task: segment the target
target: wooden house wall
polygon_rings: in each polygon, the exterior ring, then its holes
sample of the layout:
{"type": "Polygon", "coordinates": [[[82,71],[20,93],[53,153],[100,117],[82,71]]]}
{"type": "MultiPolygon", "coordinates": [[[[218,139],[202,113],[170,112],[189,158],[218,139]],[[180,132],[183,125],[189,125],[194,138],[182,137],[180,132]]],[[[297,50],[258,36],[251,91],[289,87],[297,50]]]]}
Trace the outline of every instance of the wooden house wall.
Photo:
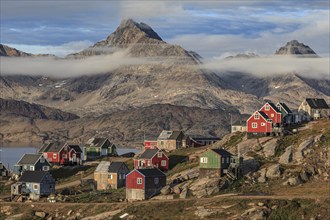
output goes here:
{"type": "Polygon", "coordinates": [[[214,151],[210,150],[209,150],[205,152],[200,156],[200,158],[205,157],[207,158],[207,163],[201,163],[200,161],[200,168],[213,169],[219,169],[221,168],[220,159],[221,161],[220,155],[216,154],[214,151]]]}
{"type": "Polygon", "coordinates": [[[130,173],[126,176],[126,188],[135,189],[144,189],[145,185],[145,179],[143,175],[137,171],[136,170],[130,173]],[[142,184],[137,184],[137,178],[142,178],[142,184]]]}

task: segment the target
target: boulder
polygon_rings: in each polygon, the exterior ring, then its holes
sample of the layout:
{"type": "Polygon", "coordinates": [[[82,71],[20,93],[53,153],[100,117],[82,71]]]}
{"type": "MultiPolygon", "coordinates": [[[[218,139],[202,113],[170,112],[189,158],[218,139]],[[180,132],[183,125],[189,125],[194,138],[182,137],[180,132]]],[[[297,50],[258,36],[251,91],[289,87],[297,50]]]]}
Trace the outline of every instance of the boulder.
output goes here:
{"type": "Polygon", "coordinates": [[[180,189],[179,185],[177,185],[173,187],[173,192],[176,194],[180,194],[181,193],[181,189],[180,189]]]}
{"type": "Polygon", "coordinates": [[[242,164],[242,174],[245,175],[250,172],[255,172],[259,169],[260,165],[258,161],[257,161],[252,157],[245,157],[242,164]]]}
{"type": "Polygon", "coordinates": [[[324,135],[322,134],[315,136],[314,141],[314,143],[317,143],[323,140],[324,139],[324,135]]]}
{"type": "Polygon", "coordinates": [[[180,198],[182,199],[186,199],[188,195],[188,189],[186,188],[184,188],[180,194],[180,198]]]}
{"type": "Polygon", "coordinates": [[[266,173],[266,177],[272,179],[272,178],[276,178],[280,177],[282,173],[281,169],[280,164],[276,164],[269,166],[267,169],[266,173]]]}
{"type": "Polygon", "coordinates": [[[249,218],[252,220],[261,220],[265,219],[265,214],[263,210],[258,210],[254,215],[249,218]]]}
{"type": "Polygon", "coordinates": [[[215,213],[217,211],[211,211],[213,210],[206,209],[202,206],[198,206],[196,212],[195,210],[195,215],[196,215],[201,219],[206,218],[211,215],[215,213]]]}
{"type": "Polygon", "coordinates": [[[279,163],[283,164],[287,164],[291,162],[293,158],[291,157],[293,157],[292,146],[290,146],[286,148],[284,153],[280,156],[279,161],[279,163]]]}
{"type": "Polygon", "coordinates": [[[304,152],[306,149],[312,145],[314,141],[314,137],[309,137],[309,138],[303,141],[299,146],[294,154],[294,160],[299,161],[301,160],[305,157],[304,152]]]}
{"type": "Polygon", "coordinates": [[[170,186],[168,185],[164,186],[161,190],[161,194],[166,195],[170,194],[171,190],[170,186]]]}
{"type": "Polygon", "coordinates": [[[267,142],[263,145],[263,152],[266,158],[267,157],[273,157],[275,154],[278,139],[274,138],[275,139],[272,139],[267,142]]]}
{"type": "Polygon", "coordinates": [[[267,179],[266,178],[266,170],[267,172],[266,168],[264,168],[259,171],[260,175],[261,176],[257,178],[258,182],[263,183],[265,183],[267,179]]]}
{"type": "Polygon", "coordinates": [[[292,177],[288,179],[288,184],[292,186],[297,186],[295,185],[301,184],[301,180],[297,177],[292,177]]]}
{"type": "Polygon", "coordinates": [[[46,217],[46,213],[42,211],[36,211],[35,214],[35,216],[42,218],[45,218],[46,217]]]}
{"type": "Polygon", "coordinates": [[[302,173],[299,174],[301,180],[305,182],[307,182],[309,180],[308,173],[304,170],[300,172],[302,173]]]}

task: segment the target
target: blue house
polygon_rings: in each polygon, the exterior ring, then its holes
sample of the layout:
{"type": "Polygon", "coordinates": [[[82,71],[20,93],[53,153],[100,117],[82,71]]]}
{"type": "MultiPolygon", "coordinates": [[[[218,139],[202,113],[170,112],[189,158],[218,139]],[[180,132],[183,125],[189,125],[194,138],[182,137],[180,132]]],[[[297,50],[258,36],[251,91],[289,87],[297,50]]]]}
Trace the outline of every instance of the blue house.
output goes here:
{"type": "Polygon", "coordinates": [[[22,174],[22,172],[27,171],[47,171],[50,169],[51,165],[45,157],[41,154],[24,154],[20,160],[18,161],[16,165],[14,165],[14,171],[13,169],[14,174],[18,175],[18,176],[22,174]]]}
{"type": "Polygon", "coordinates": [[[25,171],[16,183],[12,184],[11,189],[12,201],[15,197],[19,196],[23,196],[26,198],[30,198],[33,200],[37,200],[41,197],[44,196],[48,196],[53,193],[55,193],[55,181],[54,179],[49,172],[45,171],[25,171]]]}

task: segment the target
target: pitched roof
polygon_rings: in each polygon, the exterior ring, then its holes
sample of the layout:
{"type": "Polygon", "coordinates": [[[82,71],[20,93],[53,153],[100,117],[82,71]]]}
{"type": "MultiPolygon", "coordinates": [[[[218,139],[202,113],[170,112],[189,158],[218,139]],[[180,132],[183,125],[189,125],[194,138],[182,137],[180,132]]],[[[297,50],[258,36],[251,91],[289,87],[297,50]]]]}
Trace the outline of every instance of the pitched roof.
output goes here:
{"type": "Polygon", "coordinates": [[[48,171],[25,171],[19,179],[18,182],[27,182],[40,183],[44,177],[45,176],[47,175],[48,171]]]}
{"type": "Polygon", "coordinates": [[[292,112],[286,104],[284,103],[279,102],[277,105],[279,105],[289,114],[293,113],[292,112]]]}
{"type": "Polygon", "coordinates": [[[166,177],[166,175],[161,171],[157,168],[154,168],[150,169],[135,169],[139,172],[146,177],[158,177],[162,176],[166,177]]]}
{"type": "MultiPolygon", "coordinates": [[[[86,145],[84,146],[87,147],[102,147],[102,146],[106,141],[107,140],[109,139],[105,138],[100,138],[96,137],[98,138],[92,138],[88,140],[86,145]]],[[[111,143],[110,140],[109,142],[111,143]]]]}
{"type": "Polygon", "coordinates": [[[324,99],[310,98],[306,98],[306,101],[311,108],[316,109],[329,109],[329,106],[324,99]]]}
{"type": "Polygon", "coordinates": [[[64,142],[60,143],[50,142],[52,143],[45,144],[40,148],[39,153],[48,152],[58,152],[63,148],[66,143],[64,142]]]}
{"type": "Polygon", "coordinates": [[[232,154],[227,151],[226,150],[217,148],[218,149],[210,149],[219,155],[224,156],[232,156],[232,154]]]}
{"type": "Polygon", "coordinates": [[[154,156],[159,150],[160,149],[146,149],[139,157],[139,158],[144,159],[152,159],[154,156]]]}
{"type": "Polygon", "coordinates": [[[257,112],[265,119],[268,120],[269,118],[264,112],[260,111],[257,112]]]}
{"type": "Polygon", "coordinates": [[[100,172],[107,173],[110,165],[110,162],[108,161],[101,161],[97,167],[95,171],[96,172],[100,172]]]}
{"type": "Polygon", "coordinates": [[[33,165],[38,161],[41,156],[40,154],[24,154],[21,159],[16,163],[20,165],[22,164],[26,164],[33,165]]]}
{"type": "Polygon", "coordinates": [[[281,113],[281,111],[277,108],[275,104],[271,102],[268,102],[268,103],[276,112],[281,113]]]}
{"type": "Polygon", "coordinates": [[[109,167],[108,170],[109,173],[118,173],[120,169],[122,166],[126,166],[127,165],[123,162],[112,162],[109,167]]]}
{"type": "Polygon", "coordinates": [[[183,131],[175,131],[163,130],[160,134],[158,138],[158,139],[165,140],[176,140],[182,132],[183,131]]]}
{"type": "Polygon", "coordinates": [[[79,145],[68,144],[70,145],[68,146],[76,151],[74,152],[81,153],[82,153],[82,151],[79,145]]]}

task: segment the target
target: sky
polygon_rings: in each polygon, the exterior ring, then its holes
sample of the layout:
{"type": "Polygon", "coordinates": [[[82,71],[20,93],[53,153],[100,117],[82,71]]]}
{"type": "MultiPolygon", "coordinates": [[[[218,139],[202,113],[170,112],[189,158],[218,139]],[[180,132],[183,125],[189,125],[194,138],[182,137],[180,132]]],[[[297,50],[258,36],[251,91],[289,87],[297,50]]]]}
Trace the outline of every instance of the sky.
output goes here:
{"type": "Polygon", "coordinates": [[[114,31],[122,19],[132,18],[138,22],[143,22],[151,26],[166,42],[183,46],[186,50],[192,50],[207,58],[216,58],[241,53],[256,53],[262,55],[274,54],[279,47],[284,45],[289,41],[295,39],[309,46],[318,54],[324,57],[329,57],[330,51],[329,0],[322,1],[312,0],[306,1],[302,0],[250,1],[187,1],[68,1],[50,1],[46,0],[40,1],[28,1],[0,0],[0,11],[1,21],[0,42],[26,52],[33,53],[48,53],[61,56],[80,51],[100,40],[104,39],[114,31]]]}

